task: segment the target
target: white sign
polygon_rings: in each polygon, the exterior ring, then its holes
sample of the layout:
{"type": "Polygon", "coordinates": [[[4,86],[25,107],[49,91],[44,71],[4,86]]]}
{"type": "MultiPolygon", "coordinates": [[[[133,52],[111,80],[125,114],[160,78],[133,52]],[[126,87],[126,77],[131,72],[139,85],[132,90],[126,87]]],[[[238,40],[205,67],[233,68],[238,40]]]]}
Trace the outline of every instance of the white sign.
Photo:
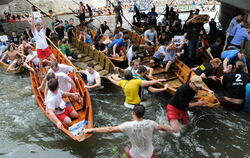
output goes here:
{"type": "Polygon", "coordinates": [[[174,42],[174,44],[179,45],[184,43],[184,36],[174,36],[173,40],[174,42]]]}
{"type": "Polygon", "coordinates": [[[41,16],[40,12],[33,12],[33,15],[36,20],[37,17],[37,19],[41,18],[41,16]]]}
{"type": "Polygon", "coordinates": [[[2,35],[4,36],[0,36],[0,41],[8,41],[8,36],[6,35],[2,35]]]}

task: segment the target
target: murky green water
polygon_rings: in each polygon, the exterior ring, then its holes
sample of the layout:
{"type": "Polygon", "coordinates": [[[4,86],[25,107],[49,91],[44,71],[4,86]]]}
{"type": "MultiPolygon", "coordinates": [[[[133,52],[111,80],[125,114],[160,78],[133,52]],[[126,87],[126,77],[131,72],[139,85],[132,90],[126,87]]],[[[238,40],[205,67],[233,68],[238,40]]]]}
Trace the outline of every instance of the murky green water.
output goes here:
{"type": "MultiPolygon", "coordinates": [[[[105,158],[114,157],[111,151],[116,146],[121,152],[129,143],[128,138],[121,134],[95,134],[89,139],[81,143],[73,141],[67,136],[58,130],[43,114],[38,107],[31,89],[29,77],[26,75],[12,75],[1,70],[0,75],[0,85],[1,89],[0,94],[0,105],[1,109],[0,116],[0,123],[1,127],[0,132],[0,157],[25,157],[42,157],[59,157],[63,158],[76,157],[92,158],[96,157],[101,158],[105,158]]],[[[162,132],[155,132],[154,138],[154,142],[156,157],[164,158],[209,157],[222,157],[237,158],[250,157],[250,143],[249,139],[250,121],[249,114],[243,112],[239,113],[218,108],[211,109],[203,108],[193,108],[191,111],[191,122],[180,136],[177,137],[171,134],[162,132]]],[[[95,124],[96,127],[113,125],[118,125],[125,121],[131,120],[130,111],[123,106],[123,95],[121,89],[112,85],[104,80],[105,89],[92,94],[92,99],[95,124]]],[[[169,99],[168,95],[161,93],[159,94],[146,94],[146,113],[145,118],[155,120],[166,125],[165,110],[165,106],[169,99]]]]}

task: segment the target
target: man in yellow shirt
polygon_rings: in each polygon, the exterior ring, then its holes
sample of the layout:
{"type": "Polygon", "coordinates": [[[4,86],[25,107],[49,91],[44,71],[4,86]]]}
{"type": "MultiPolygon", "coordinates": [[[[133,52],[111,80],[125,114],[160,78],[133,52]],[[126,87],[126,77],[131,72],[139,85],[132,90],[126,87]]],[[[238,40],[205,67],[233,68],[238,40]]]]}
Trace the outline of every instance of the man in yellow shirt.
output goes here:
{"type": "Polygon", "coordinates": [[[141,100],[139,96],[139,88],[141,87],[145,87],[153,85],[159,82],[161,82],[165,81],[165,79],[161,79],[150,81],[145,81],[138,79],[133,79],[133,76],[131,71],[127,70],[124,73],[124,78],[126,79],[118,81],[116,80],[115,80],[113,75],[109,76],[108,79],[114,84],[118,86],[122,87],[124,93],[126,98],[124,103],[125,107],[133,109],[134,107],[134,105],[140,104],[141,100]]]}

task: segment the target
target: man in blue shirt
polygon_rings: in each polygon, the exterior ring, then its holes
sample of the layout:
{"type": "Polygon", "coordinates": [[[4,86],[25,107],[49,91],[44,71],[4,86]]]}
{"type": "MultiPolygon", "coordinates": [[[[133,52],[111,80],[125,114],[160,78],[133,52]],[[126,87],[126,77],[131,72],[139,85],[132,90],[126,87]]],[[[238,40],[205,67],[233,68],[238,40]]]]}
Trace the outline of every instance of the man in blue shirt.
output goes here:
{"type": "Polygon", "coordinates": [[[231,45],[235,46],[240,49],[241,47],[241,43],[245,40],[250,41],[250,29],[248,25],[248,23],[244,23],[246,24],[242,25],[242,27],[238,28],[235,34],[233,39],[232,40],[230,44],[231,45]]]}
{"type": "Polygon", "coordinates": [[[127,41],[129,40],[129,36],[127,35],[125,35],[123,39],[119,38],[111,42],[108,47],[108,54],[114,57],[119,57],[119,53],[121,56],[122,52],[122,49],[127,41]]]}
{"type": "Polygon", "coordinates": [[[221,58],[224,59],[223,64],[224,72],[231,72],[233,67],[233,64],[234,66],[237,60],[238,62],[238,60],[243,62],[244,64],[244,70],[247,74],[248,73],[247,64],[245,55],[245,51],[241,50],[240,52],[238,49],[234,49],[225,51],[221,54],[221,58]]]}

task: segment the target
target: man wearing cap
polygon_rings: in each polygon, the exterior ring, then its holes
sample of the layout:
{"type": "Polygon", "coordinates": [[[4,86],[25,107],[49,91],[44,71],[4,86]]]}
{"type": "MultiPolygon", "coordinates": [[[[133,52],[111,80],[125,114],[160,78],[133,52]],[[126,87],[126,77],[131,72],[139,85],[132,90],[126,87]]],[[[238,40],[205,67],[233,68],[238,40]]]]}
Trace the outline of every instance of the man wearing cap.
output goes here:
{"type": "Polygon", "coordinates": [[[166,106],[167,116],[171,126],[173,128],[173,132],[177,133],[180,132],[181,128],[181,124],[185,124],[184,125],[189,123],[189,118],[187,112],[187,111],[189,107],[200,106],[206,106],[207,102],[205,101],[199,100],[195,102],[191,102],[194,98],[195,94],[200,90],[204,90],[210,92],[208,93],[212,93],[214,92],[210,90],[202,87],[203,83],[202,78],[199,76],[194,75],[196,76],[191,77],[190,81],[184,84],[178,88],[175,94],[171,99],[168,105],[166,106]]]}
{"type": "Polygon", "coordinates": [[[244,70],[247,74],[248,73],[247,62],[246,63],[245,51],[241,50],[241,51],[237,49],[234,49],[225,51],[221,54],[221,58],[224,59],[223,64],[223,68],[224,70],[222,71],[227,72],[231,72],[231,71],[233,67],[237,61],[242,61],[244,64],[244,70]]]}

